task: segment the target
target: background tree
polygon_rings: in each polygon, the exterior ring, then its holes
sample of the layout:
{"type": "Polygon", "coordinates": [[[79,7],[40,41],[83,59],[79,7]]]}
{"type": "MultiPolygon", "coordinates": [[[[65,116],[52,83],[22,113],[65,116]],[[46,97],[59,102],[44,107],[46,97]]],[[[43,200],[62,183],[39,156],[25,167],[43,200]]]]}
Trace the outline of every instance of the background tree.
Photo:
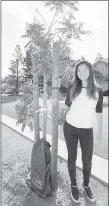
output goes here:
{"type": "Polygon", "coordinates": [[[94,75],[97,82],[97,83],[101,85],[102,81],[103,83],[104,75],[98,70],[94,69],[94,75]]]}
{"type": "MultiPolygon", "coordinates": [[[[32,84],[33,80],[33,72],[32,57],[32,51],[29,49],[26,50],[26,55],[23,59],[23,63],[22,61],[23,67],[22,69],[23,73],[23,80],[24,84],[27,82],[31,82],[32,84]]],[[[43,74],[39,74],[39,93],[43,93],[43,74]]]]}
{"type": "Polygon", "coordinates": [[[6,77],[2,78],[1,83],[1,91],[2,93],[6,93],[7,91],[7,94],[9,90],[8,81],[8,76],[4,76],[6,77]]]}
{"type": "Polygon", "coordinates": [[[32,62],[31,54],[31,50],[27,49],[29,50],[26,50],[26,57],[24,57],[22,62],[23,66],[22,70],[23,72],[23,76],[24,82],[31,81],[32,81],[33,77],[32,62]]]}
{"type": "Polygon", "coordinates": [[[83,56],[82,55],[81,60],[85,60],[85,56],[83,56]]]}
{"type": "Polygon", "coordinates": [[[102,53],[98,53],[96,56],[95,61],[102,60],[103,60],[103,58],[101,54],[102,53]]]}
{"type": "Polygon", "coordinates": [[[11,90],[11,88],[14,89],[15,93],[18,94],[19,94],[19,89],[21,85],[22,79],[21,65],[22,63],[22,55],[21,50],[19,45],[16,45],[14,54],[13,55],[14,59],[13,60],[12,59],[10,63],[11,65],[9,69],[11,74],[8,75],[8,84],[10,88],[11,90]]]}
{"type": "Polygon", "coordinates": [[[98,52],[95,59],[94,71],[94,75],[97,82],[97,83],[101,85],[104,79],[104,77],[103,73],[96,68],[96,66],[95,66],[97,61],[102,60],[103,60],[103,55],[102,57],[101,53],[98,52]]]}

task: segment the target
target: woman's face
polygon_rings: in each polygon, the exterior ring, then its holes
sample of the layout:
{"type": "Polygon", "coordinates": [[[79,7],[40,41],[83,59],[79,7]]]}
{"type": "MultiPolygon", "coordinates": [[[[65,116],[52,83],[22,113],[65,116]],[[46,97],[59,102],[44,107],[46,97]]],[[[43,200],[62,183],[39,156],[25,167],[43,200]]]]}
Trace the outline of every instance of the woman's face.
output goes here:
{"type": "Polygon", "coordinates": [[[90,74],[89,68],[84,64],[82,64],[78,66],[77,73],[78,78],[82,81],[84,81],[88,79],[90,74]]]}

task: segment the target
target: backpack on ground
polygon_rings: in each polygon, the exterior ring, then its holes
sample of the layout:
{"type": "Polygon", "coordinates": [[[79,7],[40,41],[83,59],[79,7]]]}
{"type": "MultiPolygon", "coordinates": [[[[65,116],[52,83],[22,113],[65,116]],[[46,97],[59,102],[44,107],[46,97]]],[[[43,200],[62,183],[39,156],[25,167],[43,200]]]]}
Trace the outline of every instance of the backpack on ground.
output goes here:
{"type": "Polygon", "coordinates": [[[30,179],[27,179],[26,182],[29,188],[31,188],[35,193],[41,197],[43,197],[50,196],[51,194],[52,189],[51,184],[51,157],[50,144],[46,140],[42,139],[35,143],[34,143],[32,151],[31,160],[31,170],[30,179]]]}

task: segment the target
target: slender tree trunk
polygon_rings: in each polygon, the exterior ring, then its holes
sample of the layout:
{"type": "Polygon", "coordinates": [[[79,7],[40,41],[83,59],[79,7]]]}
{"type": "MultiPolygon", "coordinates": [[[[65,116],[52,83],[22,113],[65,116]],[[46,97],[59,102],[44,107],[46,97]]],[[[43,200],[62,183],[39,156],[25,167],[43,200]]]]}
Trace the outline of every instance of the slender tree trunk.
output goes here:
{"type": "Polygon", "coordinates": [[[59,87],[58,89],[59,83],[59,63],[60,47],[60,43],[59,41],[55,41],[53,45],[53,63],[52,80],[52,148],[51,146],[52,154],[51,168],[52,180],[52,185],[53,189],[56,189],[57,183],[57,161],[58,145],[58,105],[59,91],[59,87]]]}
{"type": "Polygon", "coordinates": [[[47,88],[47,72],[44,72],[44,86],[43,99],[43,110],[44,108],[43,115],[43,137],[46,141],[46,133],[47,119],[47,95],[48,97],[47,88]]]}
{"type": "MultiPolygon", "coordinates": [[[[44,71],[44,86],[43,101],[43,110],[44,108],[43,115],[43,138],[46,139],[46,133],[47,119],[47,109],[46,111],[47,107],[47,99],[48,93],[47,88],[48,90],[47,86],[48,88],[47,83],[47,73],[48,72],[44,71]]],[[[48,29],[47,35],[47,39],[49,39],[50,32],[53,25],[54,24],[54,20],[56,16],[58,13],[58,11],[56,10],[51,23],[50,27],[48,29]]],[[[45,53],[46,56],[46,50],[44,47],[45,53]]],[[[46,48],[46,45],[45,46],[46,48]]]]}
{"type": "Polygon", "coordinates": [[[38,73],[36,68],[37,64],[36,66],[36,60],[35,58],[37,57],[33,57],[32,59],[33,67],[33,102],[34,118],[34,141],[36,142],[40,139],[39,124],[39,112],[37,112],[39,109],[39,82],[38,73]]]}

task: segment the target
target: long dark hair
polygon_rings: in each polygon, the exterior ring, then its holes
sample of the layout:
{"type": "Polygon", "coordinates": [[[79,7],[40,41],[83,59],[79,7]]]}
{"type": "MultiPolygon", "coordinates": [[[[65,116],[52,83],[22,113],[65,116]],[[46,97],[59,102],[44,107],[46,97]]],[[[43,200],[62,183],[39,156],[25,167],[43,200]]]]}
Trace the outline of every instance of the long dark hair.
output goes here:
{"type": "Polygon", "coordinates": [[[97,84],[95,79],[94,76],[93,68],[91,63],[85,60],[82,61],[81,61],[76,65],[75,69],[75,73],[72,87],[70,91],[70,99],[71,103],[73,99],[74,100],[80,93],[82,89],[82,82],[79,78],[77,74],[78,70],[78,68],[81,64],[85,64],[89,69],[90,73],[89,78],[86,80],[88,81],[87,88],[87,96],[90,98],[97,99],[97,95],[96,94],[98,90],[99,87],[98,84],[97,84]]]}

